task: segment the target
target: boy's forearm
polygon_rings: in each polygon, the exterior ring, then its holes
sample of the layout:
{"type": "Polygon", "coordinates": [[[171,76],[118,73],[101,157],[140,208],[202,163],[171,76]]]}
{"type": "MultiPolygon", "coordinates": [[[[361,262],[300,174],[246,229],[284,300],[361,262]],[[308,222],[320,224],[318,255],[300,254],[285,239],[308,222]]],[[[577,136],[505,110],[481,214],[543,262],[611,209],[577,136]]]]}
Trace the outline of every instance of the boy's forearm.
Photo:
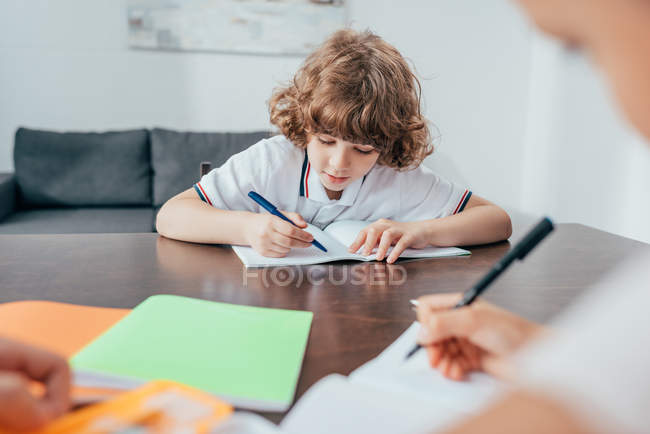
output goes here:
{"type": "Polygon", "coordinates": [[[203,202],[192,199],[176,199],[165,204],[157,215],[156,226],[158,232],[165,237],[185,241],[202,243],[248,245],[244,229],[253,214],[245,211],[234,211],[217,209],[203,202]]]}
{"type": "Polygon", "coordinates": [[[504,240],[510,237],[512,230],[510,218],[504,210],[494,205],[482,205],[470,208],[458,214],[442,218],[429,220],[423,222],[426,226],[427,239],[432,246],[450,246],[485,244],[504,240]]]}

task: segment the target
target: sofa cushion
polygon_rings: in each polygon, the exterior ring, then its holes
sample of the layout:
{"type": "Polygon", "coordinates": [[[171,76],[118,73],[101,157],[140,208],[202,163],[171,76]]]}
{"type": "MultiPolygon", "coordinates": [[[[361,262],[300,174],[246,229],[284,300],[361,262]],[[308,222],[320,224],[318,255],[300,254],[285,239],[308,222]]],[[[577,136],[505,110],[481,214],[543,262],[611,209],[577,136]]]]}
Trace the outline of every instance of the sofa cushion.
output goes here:
{"type": "Polygon", "coordinates": [[[13,213],[15,206],[15,175],[8,173],[0,173],[0,223],[4,217],[13,213]]]}
{"type": "Polygon", "coordinates": [[[180,132],[156,128],[151,131],[151,146],[153,177],[153,200],[154,206],[160,206],[171,197],[191,187],[199,178],[199,166],[202,161],[210,161],[213,168],[221,166],[230,156],[242,151],[264,138],[268,137],[268,132],[232,133],[204,133],[180,132]]]}
{"type": "Polygon", "coordinates": [[[21,206],[28,207],[61,206],[84,206],[151,205],[151,173],[149,135],[146,129],[97,133],[64,133],[34,130],[19,128],[16,133],[14,155],[16,181],[21,206]]]}
{"type": "Polygon", "coordinates": [[[34,209],[19,211],[10,215],[0,223],[0,234],[47,234],[70,233],[137,233],[154,231],[155,210],[150,207],[116,207],[114,208],[64,208],[34,209]]]}

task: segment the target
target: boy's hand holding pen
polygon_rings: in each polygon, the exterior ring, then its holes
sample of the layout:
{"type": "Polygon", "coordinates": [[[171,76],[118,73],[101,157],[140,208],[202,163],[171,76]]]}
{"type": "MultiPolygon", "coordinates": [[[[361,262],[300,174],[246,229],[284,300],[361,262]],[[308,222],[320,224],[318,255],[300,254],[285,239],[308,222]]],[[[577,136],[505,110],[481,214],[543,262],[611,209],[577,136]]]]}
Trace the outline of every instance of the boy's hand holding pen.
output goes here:
{"type": "Polygon", "coordinates": [[[257,214],[253,216],[247,238],[251,246],[258,252],[264,256],[271,257],[285,257],[292,248],[308,248],[313,245],[323,251],[327,251],[309,232],[302,230],[308,226],[300,214],[291,212],[282,212],[257,193],[252,191],[247,195],[270,213],[268,214],[257,214]]]}

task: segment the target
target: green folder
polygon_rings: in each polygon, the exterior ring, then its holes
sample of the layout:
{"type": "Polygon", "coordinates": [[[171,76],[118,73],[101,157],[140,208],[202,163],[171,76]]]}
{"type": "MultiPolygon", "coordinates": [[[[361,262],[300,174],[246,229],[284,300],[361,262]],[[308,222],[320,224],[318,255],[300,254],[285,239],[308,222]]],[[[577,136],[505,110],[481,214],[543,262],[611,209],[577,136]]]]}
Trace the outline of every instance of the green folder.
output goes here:
{"type": "Polygon", "coordinates": [[[178,381],[214,394],[239,407],[270,411],[285,411],[293,400],[313,316],[312,312],[264,308],[221,303],[170,295],[155,295],[140,304],[127,316],[76,354],[70,361],[76,372],[89,373],[96,379],[106,379],[89,385],[104,386],[113,378],[117,384],[121,381],[144,381],[163,379],[178,381]]]}

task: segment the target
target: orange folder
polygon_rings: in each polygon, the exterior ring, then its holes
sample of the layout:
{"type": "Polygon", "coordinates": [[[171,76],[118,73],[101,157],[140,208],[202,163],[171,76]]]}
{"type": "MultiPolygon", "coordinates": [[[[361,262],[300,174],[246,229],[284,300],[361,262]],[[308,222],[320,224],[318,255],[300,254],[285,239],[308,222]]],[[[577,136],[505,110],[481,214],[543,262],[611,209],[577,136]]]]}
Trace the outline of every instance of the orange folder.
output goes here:
{"type": "MultiPolygon", "coordinates": [[[[127,309],[108,308],[78,305],[48,301],[19,301],[0,304],[0,336],[43,348],[69,358],[132,311],[127,309]]],[[[72,394],[75,404],[83,404],[108,398],[123,392],[119,389],[93,388],[74,386],[72,394]]],[[[42,393],[42,389],[35,385],[34,393],[42,393]]]]}
{"type": "Polygon", "coordinates": [[[98,336],[116,323],[129,313],[131,309],[122,309],[85,306],[48,301],[18,301],[0,304],[0,336],[20,341],[29,344],[41,347],[69,358],[98,336]]]}

